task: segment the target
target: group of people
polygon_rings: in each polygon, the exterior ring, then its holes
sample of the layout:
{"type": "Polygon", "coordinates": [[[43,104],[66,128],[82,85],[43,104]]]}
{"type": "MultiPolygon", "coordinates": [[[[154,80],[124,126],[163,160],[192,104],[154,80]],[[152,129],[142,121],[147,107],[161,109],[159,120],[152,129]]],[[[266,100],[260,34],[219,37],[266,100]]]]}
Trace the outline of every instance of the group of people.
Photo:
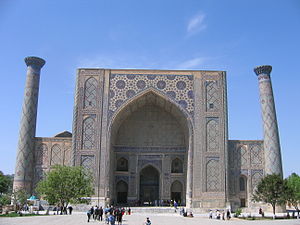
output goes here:
{"type": "Polygon", "coordinates": [[[67,215],[69,211],[69,215],[72,215],[73,207],[71,205],[65,206],[58,206],[60,205],[56,206],[53,208],[54,213],[56,210],[56,214],[59,215],[59,214],[62,215],[67,215]]]}
{"type": "MultiPolygon", "coordinates": [[[[126,210],[123,208],[116,208],[112,206],[104,209],[101,206],[100,208],[97,206],[93,207],[93,205],[87,213],[88,221],[89,222],[91,218],[101,221],[103,220],[103,213],[105,216],[105,222],[108,224],[115,225],[116,221],[118,225],[121,225],[123,216],[124,215],[126,210]]],[[[131,210],[129,207],[126,213],[129,215],[131,214],[131,210]]]]}
{"type": "Polygon", "coordinates": [[[102,221],[103,219],[103,214],[104,212],[102,207],[98,207],[96,204],[95,208],[93,205],[88,211],[87,214],[88,218],[88,222],[90,221],[91,217],[95,220],[97,220],[102,221]]]}
{"type": "Polygon", "coordinates": [[[217,219],[221,220],[219,219],[225,220],[225,216],[227,220],[230,220],[231,216],[230,210],[228,208],[225,213],[225,210],[222,211],[218,210],[215,211],[211,210],[209,212],[209,219],[213,219],[213,218],[217,219]]]}

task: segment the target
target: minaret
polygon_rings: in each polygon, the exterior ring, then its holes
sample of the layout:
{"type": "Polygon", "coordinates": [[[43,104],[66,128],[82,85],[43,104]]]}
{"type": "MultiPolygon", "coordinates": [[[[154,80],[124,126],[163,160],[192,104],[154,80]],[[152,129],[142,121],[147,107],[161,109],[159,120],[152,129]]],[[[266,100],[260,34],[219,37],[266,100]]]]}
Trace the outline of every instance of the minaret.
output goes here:
{"type": "Polygon", "coordinates": [[[27,74],[25,88],[20,125],[18,145],[13,188],[14,191],[22,189],[31,195],[32,189],[33,173],[34,145],[34,141],[36,129],[37,110],[38,102],[39,83],[40,77],[40,69],[45,65],[45,60],[37,57],[26,57],[25,62],[27,66],[27,74]]]}
{"type": "Polygon", "coordinates": [[[275,173],[278,174],[283,175],[282,168],[282,163],[280,145],[276,113],[274,100],[270,74],[272,70],[272,67],[268,65],[259,66],[255,68],[254,67],[254,71],[258,77],[259,84],[260,98],[262,114],[264,134],[264,147],[265,169],[265,174],[271,174],[275,173]]]}

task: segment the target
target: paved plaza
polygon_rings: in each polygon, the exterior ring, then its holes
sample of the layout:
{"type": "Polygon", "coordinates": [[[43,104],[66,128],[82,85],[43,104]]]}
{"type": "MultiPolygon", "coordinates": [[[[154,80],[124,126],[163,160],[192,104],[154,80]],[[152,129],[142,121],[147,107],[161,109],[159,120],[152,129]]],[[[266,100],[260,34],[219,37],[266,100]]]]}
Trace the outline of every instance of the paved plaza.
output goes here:
{"type": "MultiPolygon", "coordinates": [[[[300,220],[279,220],[271,221],[273,220],[261,221],[246,221],[234,218],[229,221],[225,221],[213,219],[209,219],[202,216],[197,216],[197,215],[193,218],[187,218],[180,216],[177,214],[142,214],[138,214],[126,215],[124,217],[123,225],[143,225],[145,220],[147,216],[151,219],[153,225],[199,225],[230,224],[238,225],[240,224],[263,225],[275,225],[279,224],[290,225],[300,225],[300,220]]],[[[79,225],[85,224],[88,225],[105,224],[104,222],[100,222],[92,220],[87,224],[87,216],[83,213],[76,213],[72,215],[55,215],[47,216],[29,217],[7,218],[0,218],[0,225],[15,225],[19,224],[26,225],[79,225]]]]}

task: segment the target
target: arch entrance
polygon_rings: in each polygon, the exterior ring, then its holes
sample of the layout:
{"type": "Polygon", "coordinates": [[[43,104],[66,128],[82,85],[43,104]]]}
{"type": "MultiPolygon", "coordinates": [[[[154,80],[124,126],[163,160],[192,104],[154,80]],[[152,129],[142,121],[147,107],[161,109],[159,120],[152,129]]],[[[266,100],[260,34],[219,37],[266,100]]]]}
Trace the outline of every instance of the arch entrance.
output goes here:
{"type": "Polygon", "coordinates": [[[175,181],[175,183],[174,181],[171,187],[171,199],[176,201],[176,202],[181,204],[182,202],[182,192],[183,190],[182,185],[179,181],[175,181]]]}
{"type": "Polygon", "coordinates": [[[120,204],[125,204],[127,203],[128,187],[127,183],[123,181],[119,181],[116,186],[117,196],[117,203],[120,204]]]}
{"type": "Polygon", "coordinates": [[[139,198],[142,205],[153,205],[155,201],[155,200],[159,200],[159,172],[152,166],[148,166],[141,170],[140,175],[140,186],[139,191],[140,189],[139,198]]]}
{"type": "MultiPolygon", "coordinates": [[[[146,205],[152,205],[170,200],[171,194],[171,184],[168,182],[167,177],[175,177],[186,183],[187,171],[187,154],[191,140],[189,135],[191,127],[188,117],[173,103],[164,97],[153,91],[149,91],[140,95],[135,98],[120,110],[112,121],[110,131],[110,182],[110,197],[112,202],[118,202],[122,201],[118,189],[118,180],[127,181],[128,189],[127,204],[137,205],[141,204],[146,205]],[[173,164],[171,159],[176,159],[173,164]]],[[[175,199],[180,199],[183,205],[185,203],[184,186],[181,186],[180,196],[175,199]]]]}

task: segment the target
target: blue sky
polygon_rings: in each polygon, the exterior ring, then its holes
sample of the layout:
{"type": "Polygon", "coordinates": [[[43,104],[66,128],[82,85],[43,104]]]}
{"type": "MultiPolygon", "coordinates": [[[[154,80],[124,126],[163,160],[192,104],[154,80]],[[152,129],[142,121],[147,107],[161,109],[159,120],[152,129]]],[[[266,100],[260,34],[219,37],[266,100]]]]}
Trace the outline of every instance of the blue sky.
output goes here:
{"type": "Polygon", "coordinates": [[[1,98],[0,161],[0,169],[5,173],[14,173],[17,140],[26,73],[24,57],[33,55],[41,57],[47,61],[41,73],[37,130],[37,136],[48,137],[65,130],[71,131],[76,69],[80,67],[176,69],[227,70],[228,93],[229,139],[253,140],[262,139],[262,129],[257,78],[253,71],[254,66],[269,64],[273,66],[272,77],[280,134],[283,159],[284,175],[287,176],[293,172],[300,174],[299,157],[300,123],[299,88],[300,78],[299,74],[300,50],[300,0],[280,0],[274,1],[252,0],[221,1],[211,0],[204,1],[196,0],[153,0],[149,1],[133,0],[106,1],[98,0],[53,0],[49,1],[37,0],[0,0],[0,53],[1,83],[0,94],[1,98]]]}

